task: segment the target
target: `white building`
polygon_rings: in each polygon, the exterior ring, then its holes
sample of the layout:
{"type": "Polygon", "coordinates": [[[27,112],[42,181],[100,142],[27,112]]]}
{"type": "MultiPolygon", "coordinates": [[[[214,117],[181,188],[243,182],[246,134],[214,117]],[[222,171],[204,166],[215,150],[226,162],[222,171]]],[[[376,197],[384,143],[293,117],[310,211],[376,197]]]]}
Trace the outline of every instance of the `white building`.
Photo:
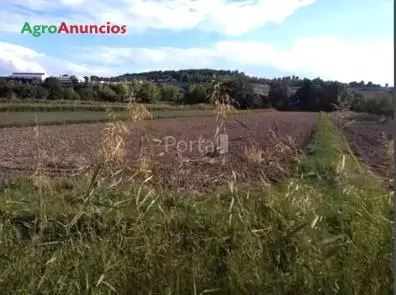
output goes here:
{"type": "Polygon", "coordinates": [[[58,79],[62,84],[71,84],[75,78],[76,81],[77,80],[78,83],[84,83],[85,81],[84,77],[78,77],[74,75],[71,75],[65,74],[54,78],[58,79]]]}
{"type": "Polygon", "coordinates": [[[70,76],[66,74],[64,75],[62,75],[58,77],[55,77],[63,84],[67,84],[72,83],[73,79],[73,76],[70,76]]]}

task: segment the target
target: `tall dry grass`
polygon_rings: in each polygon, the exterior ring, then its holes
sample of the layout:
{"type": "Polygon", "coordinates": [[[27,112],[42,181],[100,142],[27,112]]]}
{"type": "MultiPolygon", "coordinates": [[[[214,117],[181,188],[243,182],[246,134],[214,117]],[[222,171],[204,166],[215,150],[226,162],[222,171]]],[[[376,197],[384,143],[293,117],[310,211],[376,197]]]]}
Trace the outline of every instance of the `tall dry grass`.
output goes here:
{"type": "MultiPolygon", "coordinates": [[[[110,110],[108,110],[108,114],[111,120],[106,125],[102,143],[102,152],[105,166],[111,171],[118,174],[125,169],[127,164],[125,159],[126,149],[125,140],[134,127],[135,123],[141,120],[152,119],[152,115],[148,109],[144,105],[137,103],[135,94],[129,84],[125,84],[126,92],[127,108],[129,120],[125,121],[118,120],[116,114],[110,110]]],[[[140,140],[140,150],[137,163],[138,163],[137,171],[133,174],[135,175],[142,173],[147,177],[151,174],[150,163],[152,162],[151,143],[149,143],[149,146],[145,146],[146,141],[145,141],[143,136],[140,140]]]]}
{"type": "Polygon", "coordinates": [[[214,156],[221,155],[222,163],[224,164],[226,160],[226,154],[228,151],[228,135],[226,125],[227,116],[235,112],[235,108],[234,106],[236,103],[235,99],[230,96],[227,89],[221,81],[215,78],[213,81],[210,95],[209,100],[215,107],[214,111],[216,115],[216,120],[214,128],[214,150],[211,154],[212,158],[214,156]],[[221,147],[221,145],[227,145],[227,151],[223,151],[224,147],[221,147]]]}
{"type": "Polygon", "coordinates": [[[89,183],[82,181],[70,187],[56,185],[56,193],[34,190],[25,182],[12,184],[0,194],[0,288],[3,294],[215,294],[254,294],[261,292],[268,294],[389,294],[391,289],[391,224],[389,218],[390,198],[371,177],[358,172],[342,138],[332,131],[334,127],[327,115],[322,115],[314,134],[311,153],[299,162],[298,172],[283,183],[269,187],[239,184],[235,173],[227,187],[213,194],[183,198],[173,192],[157,190],[124,183],[109,185],[98,178],[99,171],[95,170],[89,183]],[[45,203],[45,222],[40,223],[42,207],[39,194],[45,203]]]}

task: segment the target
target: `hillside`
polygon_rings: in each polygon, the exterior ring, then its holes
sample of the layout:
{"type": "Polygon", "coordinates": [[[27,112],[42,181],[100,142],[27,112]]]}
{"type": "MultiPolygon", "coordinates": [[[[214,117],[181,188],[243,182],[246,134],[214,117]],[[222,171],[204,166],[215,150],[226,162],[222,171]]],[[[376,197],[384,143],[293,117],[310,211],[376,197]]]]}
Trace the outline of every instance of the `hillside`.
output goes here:
{"type": "Polygon", "coordinates": [[[301,87],[304,79],[294,75],[280,78],[267,78],[251,76],[237,70],[226,70],[204,69],[184,69],[182,70],[150,71],[149,72],[131,73],[125,73],[125,74],[113,77],[105,77],[91,76],[91,81],[116,81],[131,80],[135,79],[140,80],[146,80],[157,83],[161,83],[174,84],[180,86],[184,86],[190,84],[211,83],[215,77],[221,79],[244,78],[250,83],[263,84],[269,84],[269,83],[283,80],[290,81],[292,87],[301,87]]]}

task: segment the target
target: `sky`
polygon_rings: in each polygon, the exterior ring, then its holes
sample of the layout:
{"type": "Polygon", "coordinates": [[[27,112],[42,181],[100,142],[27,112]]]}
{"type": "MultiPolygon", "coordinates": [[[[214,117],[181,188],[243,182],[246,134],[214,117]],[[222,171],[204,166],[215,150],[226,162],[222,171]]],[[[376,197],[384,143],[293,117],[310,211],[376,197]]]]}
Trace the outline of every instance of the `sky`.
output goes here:
{"type": "Polygon", "coordinates": [[[110,76],[155,70],[170,70],[204,68],[239,70],[249,75],[268,78],[295,75],[301,77],[337,80],[342,82],[361,81],[393,85],[394,48],[393,1],[387,0],[193,0],[0,0],[0,75],[8,75],[15,71],[42,71],[50,75],[66,74],[110,76]],[[92,35],[82,34],[42,34],[39,38],[21,30],[26,21],[31,25],[59,25],[63,22],[69,25],[104,25],[108,22],[113,25],[126,26],[127,34],[92,35]]]}

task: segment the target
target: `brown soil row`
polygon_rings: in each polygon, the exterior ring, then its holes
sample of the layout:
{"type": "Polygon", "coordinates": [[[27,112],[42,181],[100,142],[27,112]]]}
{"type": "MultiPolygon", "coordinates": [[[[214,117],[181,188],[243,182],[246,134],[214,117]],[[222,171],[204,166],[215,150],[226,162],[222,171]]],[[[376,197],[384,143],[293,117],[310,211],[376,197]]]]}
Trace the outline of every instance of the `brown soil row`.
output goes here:
{"type": "Polygon", "coordinates": [[[393,164],[389,152],[389,147],[388,145],[392,139],[392,134],[393,120],[381,120],[379,116],[351,113],[344,117],[334,116],[335,121],[342,130],[351,148],[357,157],[371,168],[373,172],[380,176],[388,178],[393,176],[393,164]]]}
{"type": "MultiPolygon", "coordinates": [[[[225,163],[221,164],[219,158],[203,157],[201,150],[212,143],[215,123],[215,117],[166,119],[140,122],[134,125],[126,139],[126,159],[128,167],[136,167],[139,153],[142,135],[147,134],[162,141],[155,149],[151,167],[155,173],[154,181],[166,185],[184,187],[207,186],[219,183],[223,183],[235,172],[240,179],[247,179],[274,178],[279,177],[282,168],[290,164],[294,156],[293,143],[298,147],[304,146],[309,138],[312,129],[318,117],[316,113],[270,112],[230,116],[227,120],[227,131],[229,138],[229,152],[226,157],[225,163]],[[265,152],[263,156],[266,160],[258,163],[248,159],[244,150],[255,146],[265,152]],[[175,141],[179,143],[179,150],[184,148],[185,152],[177,153],[175,141]],[[165,148],[164,144],[166,136],[172,145],[165,148]],[[201,152],[197,144],[200,138],[201,152]]],[[[40,161],[43,168],[53,171],[71,171],[80,167],[97,162],[105,124],[83,124],[79,125],[53,126],[40,127],[38,140],[34,128],[9,128],[0,130],[0,174],[6,175],[10,171],[31,171],[35,169],[40,161]]]]}

